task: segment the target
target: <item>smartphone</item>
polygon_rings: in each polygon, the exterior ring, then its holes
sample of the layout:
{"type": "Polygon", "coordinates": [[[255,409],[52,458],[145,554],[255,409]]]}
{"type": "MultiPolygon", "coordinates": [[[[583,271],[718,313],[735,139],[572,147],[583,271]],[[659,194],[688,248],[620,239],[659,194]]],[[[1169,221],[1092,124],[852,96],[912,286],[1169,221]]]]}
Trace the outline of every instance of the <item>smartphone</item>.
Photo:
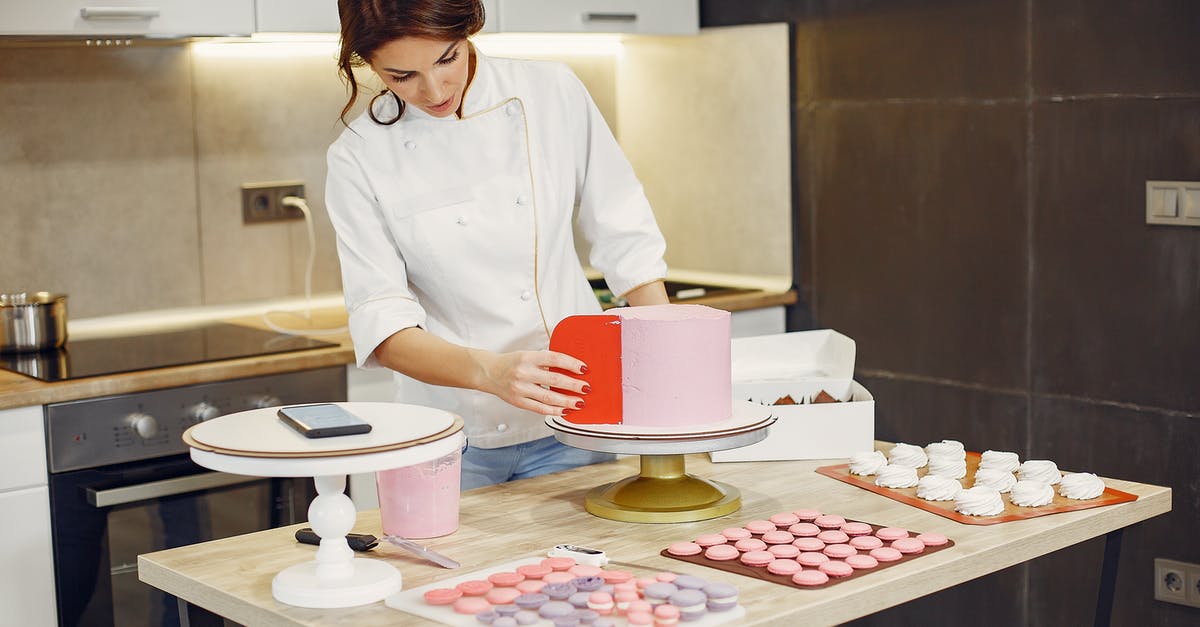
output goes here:
{"type": "Polygon", "coordinates": [[[329,403],[283,407],[277,411],[279,418],[308,438],[318,438],[367,433],[372,430],[372,425],[337,405],[329,403]]]}

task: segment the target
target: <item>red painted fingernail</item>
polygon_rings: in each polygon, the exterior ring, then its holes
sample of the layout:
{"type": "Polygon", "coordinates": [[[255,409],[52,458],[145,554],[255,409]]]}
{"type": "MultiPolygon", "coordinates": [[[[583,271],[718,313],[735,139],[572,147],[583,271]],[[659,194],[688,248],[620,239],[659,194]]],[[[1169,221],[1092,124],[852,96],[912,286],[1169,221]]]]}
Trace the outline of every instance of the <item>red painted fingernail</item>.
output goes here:
{"type": "Polygon", "coordinates": [[[575,403],[575,408],[578,409],[582,409],[585,405],[584,400],[579,401],[575,403]]]}
{"type": "Polygon", "coordinates": [[[580,373],[583,374],[587,374],[589,370],[587,366],[585,365],[584,365],[580,367],[580,373]]]}
{"type": "Polygon", "coordinates": [[[565,408],[561,410],[561,414],[564,415],[565,415],[573,411],[574,410],[567,408],[565,408]]]}
{"type": "Polygon", "coordinates": [[[591,389],[589,385],[584,385],[582,388],[582,394],[586,394],[590,393],[591,389]]]}

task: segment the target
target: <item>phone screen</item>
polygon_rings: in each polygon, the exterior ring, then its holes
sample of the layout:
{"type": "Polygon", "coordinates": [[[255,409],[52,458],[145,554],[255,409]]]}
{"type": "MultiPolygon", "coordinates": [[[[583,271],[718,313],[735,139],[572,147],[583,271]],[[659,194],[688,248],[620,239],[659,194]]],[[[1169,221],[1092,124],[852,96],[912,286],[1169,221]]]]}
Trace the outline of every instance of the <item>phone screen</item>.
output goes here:
{"type": "Polygon", "coordinates": [[[278,414],[282,420],[309,438],[330,437],[344,435],[369,433],[373,426],[336,404],[321,404],[286,407],[279,409],[278,414]]]}

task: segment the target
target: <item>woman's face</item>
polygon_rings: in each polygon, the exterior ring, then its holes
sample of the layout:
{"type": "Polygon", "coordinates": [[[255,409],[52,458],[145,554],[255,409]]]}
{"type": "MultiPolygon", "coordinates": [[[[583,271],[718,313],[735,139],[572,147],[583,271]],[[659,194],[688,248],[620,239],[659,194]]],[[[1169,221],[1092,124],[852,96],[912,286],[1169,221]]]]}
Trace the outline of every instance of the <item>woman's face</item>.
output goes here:
{"type": "Polygon", "coordinates": [[[466,40],[448,41],[403,36],[380,47],[370,60],[370,66],[389,89],[410,106],[415,106],[433,117],[444,117],[452,114],[459,109],[468,79],[469,58],[469,47],[466,40]]]}

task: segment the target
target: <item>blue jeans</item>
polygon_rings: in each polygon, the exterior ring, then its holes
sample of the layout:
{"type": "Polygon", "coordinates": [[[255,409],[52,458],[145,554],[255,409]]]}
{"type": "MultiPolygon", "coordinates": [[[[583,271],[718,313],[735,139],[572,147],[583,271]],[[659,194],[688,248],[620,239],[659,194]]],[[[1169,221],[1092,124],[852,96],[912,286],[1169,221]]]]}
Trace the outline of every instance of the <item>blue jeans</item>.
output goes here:
{"type": "Polygon", "coordinates": [[[537,440],[501,448],[487,449],[468,446],[462,457],[461,490],[467,490],[512,480],[522,479],[615,459],[615,455],[584,450],[561,444],[553,436],[537,440]]]}

